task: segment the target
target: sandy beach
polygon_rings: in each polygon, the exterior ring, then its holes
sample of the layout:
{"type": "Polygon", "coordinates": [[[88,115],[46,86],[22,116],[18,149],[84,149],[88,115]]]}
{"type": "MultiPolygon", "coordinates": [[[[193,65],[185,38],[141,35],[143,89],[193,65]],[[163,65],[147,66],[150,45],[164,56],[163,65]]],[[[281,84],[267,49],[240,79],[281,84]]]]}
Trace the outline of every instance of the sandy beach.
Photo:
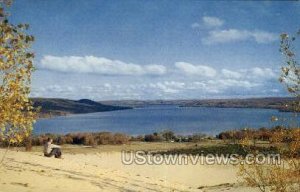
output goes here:
{"type": "MultiPolygon", "coordinates": [[[[238,168],[230,165],[194,165],[190,164],[186,165],[136,165],[138,164],[126,165],[122,164],[121,157],[121,150],[129,146],[105,146],[94,148],[89,148],[77,146],[63,146],[64,154],[63,159],[47,158],[40,152],[40,147],[36,148],[31,152],[25,152],[20,149],[12,149],[8,151],[0,172],[0,191],[8,191],[12,192],[17,191],[81,191],[256,191],[241,185],[236,174],[238,168]]],[[[142,147],[151,148],[151,144],[142,147]]],[[[1,149],[1,156],[6,150],[1,149]]],[[[135,145],[129,148],[137,148],[135,145]]]]}

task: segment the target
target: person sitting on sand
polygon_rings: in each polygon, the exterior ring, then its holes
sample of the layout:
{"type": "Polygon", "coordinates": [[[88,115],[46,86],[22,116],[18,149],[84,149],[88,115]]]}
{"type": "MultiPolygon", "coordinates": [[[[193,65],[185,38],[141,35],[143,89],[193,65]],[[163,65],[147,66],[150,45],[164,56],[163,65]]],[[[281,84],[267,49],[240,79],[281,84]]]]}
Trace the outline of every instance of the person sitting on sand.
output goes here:
{"type": "Polygon", "coordinates": [[[55,158],[61,158],[62,153],[61,152],[60,146],[52,144],[53,140],[50,138],[48,138],[47,141],[44,146],[44,155],[47,157],[52,157],[54,154],[55,158]]]}

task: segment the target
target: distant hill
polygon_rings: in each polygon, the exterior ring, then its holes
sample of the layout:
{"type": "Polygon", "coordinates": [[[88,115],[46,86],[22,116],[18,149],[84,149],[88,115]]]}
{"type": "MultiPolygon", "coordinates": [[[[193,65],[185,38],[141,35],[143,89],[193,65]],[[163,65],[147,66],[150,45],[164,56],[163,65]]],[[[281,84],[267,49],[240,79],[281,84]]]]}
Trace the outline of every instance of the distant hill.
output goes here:
{"type": "Polygon", "coordinates": [[[290,111],[290,107],[289,107],[291,103],[292,102],[296,100],[295,98],[287,97],[271,97],[269,98],[259,98],[239,99],[220,99],[204,100],[189,102],[183,104],[180,106],[187,107],[209,107],[230,108],[260,108],[273,109],[277,109],[281,111],[290,111]]]}
{"type": "Polygon", "coordinates": [[[290,111],[289,107],[285,105],[288,105],[297,99],[289,97],[267,97],[265,98],[258,98],[236,99],[216,99],[194,100],[150,100],[146,101],[136,100],[129,100],[107,101],[102,101],[103,104],[120,106],[137,107],[144,107],[150,105],[177,105],[181,107],[208,107],[231,108],[258,108],[277,109],[281,111],[290,111]]]}
{"type": "Polygon", "coordinates": [[[66,115],[71,114],[75,114],[88,113],[109,111],[130,109],[138,107],[143,107],[151,105],[177,105],[181,107],[208,107],[231,108],[258,108],[277,109],[281,111],[291,111],[288,106],[291,102],[295,101],[295,98],[287,97],[271,97],[269,98],[259,98],[237,99],[218,99],[196,100],[132,100],[127,100],[105,101],[98,102],[87,99],[76,100],[53,98],[34,98],[30,99],[34,102],[34,107],[41,107],[40,117],[46,117],[66,115]]]}
{"type": "Polygon", "coordinates": [[[49,98],[32,98],[33,104],[34,102],[34,107],[41,107],[40,116],[41,117],[45,117],[58,116],[72,114],[88,113],[97,112],[111,111],[118,110],[131,109],[131,107],[114,106],[103,104],[90,100],[86,99],[76,100],[63,99],[49,98]]]}

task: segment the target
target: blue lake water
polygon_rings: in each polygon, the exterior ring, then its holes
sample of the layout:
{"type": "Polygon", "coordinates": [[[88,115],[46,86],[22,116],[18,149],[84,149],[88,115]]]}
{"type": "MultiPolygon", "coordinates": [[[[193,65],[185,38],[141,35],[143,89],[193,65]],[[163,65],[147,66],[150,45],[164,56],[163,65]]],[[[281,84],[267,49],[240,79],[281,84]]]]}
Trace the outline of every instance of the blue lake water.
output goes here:
{"type": "Polygon", "coordinates": [[[118,111],[84,114],[58,117],[49,119],[40,119],[34,126],[34,134],[49,133],[89,132],[99,132],[103,131],[116,132],[120,132],[132,135],[144,134],[163,131],[161,130],[171,130],[178,134],[184,134],[203,133],[213,135],[225,130],[233,129],[237,129],[249,127],[253,128],[268,127],[282,124],[286,122],[299,122],[299,117],[297,121],[293,118],[291,113],[280,112],[276,110],[266,109],[226,108],[185,107],[183,108],[175,106],[149,106],[149,107],[118,111]],[[269,119],[273,116],[279,117],[279,121],[273,122],[269,119]]]}

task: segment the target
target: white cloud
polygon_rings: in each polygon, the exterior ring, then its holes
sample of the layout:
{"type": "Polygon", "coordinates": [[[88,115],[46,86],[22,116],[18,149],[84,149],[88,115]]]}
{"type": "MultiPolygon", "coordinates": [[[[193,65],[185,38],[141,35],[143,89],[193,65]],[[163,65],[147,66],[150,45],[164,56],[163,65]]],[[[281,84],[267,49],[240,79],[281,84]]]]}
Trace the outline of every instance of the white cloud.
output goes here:
{"type": "Polygon", "coordinates": [[[196,91],[194,92],[200,91],[201,93],[210,94],[217,94],[221,93],[221,90],[216,86],[212,83],[209,83],[209,81],[205,81],[199,82],[200,81],[196,81],[191,83],[185,88],[188,90],[192,90],[193,92],[196,91]]]}
{"type": "Polygon", "coordinates": [[[150,74],[162,75],[166,73],[166,67],[162,65],[147,65],[144,67],[147,73],[150,74]]]}
{"type": "Polygon", "coordinates": [[[243,80],[225,79],[221,79],[217,80],[212,80],[208,81],[208,85],[209,84],[222,90],[224,89],[233,88],[251,88],[256,87],[260,85],[260,83],[247,81],[248,80],[243,80]]]}
{"type": "Polygon", "coordinates": [[[242,74],[238,72],[229,70],[227,69],[222,69],[221,71],[223,75],[227,78],[231,78],[238,79],[242,77],[242,74]]]}
{"type": "Polygon", "coordinates": [[[225,43],[241,41],[253,40],[258,43],[267,43],[275,41],[278,39],[278,35],[269,32],[256,30],[254,31],[245,30],[231,29],[228,29],[224,30],[215,30],[209,31],[208,36],[204,38],[202,38],[202,42],[205,44],[210,44],[225,43]]]}
{"type": "Polygon", "coordinates": [[[228,30],[214,30],[209,32],[208,37],[203,38],[202,41],[205,45],[206,44],[223,43],[236,41],[243,40],[247,40],[245,39],[249,38],[248,33],[245,31],[241,31],[234,29],[230,29],[228,30]]]}
{"type": "Polygon", "coordinates": [[[116,60],[112,60],[102,57],[86,56],[82,57],[76,56],[68,56],[60,57],[48,55],[43,57],[41,61],[38,65],[38,68],[43,69],[51,70],[60,72],[81,73],[92,73],[96,74],[117,75],[162,75],[166,73],[166,68],[162,65],[139,65],[130,63],[126,63],[122,61],[116,60]]]}
{"type": "Polygon", "coordinates": [[[149,86],[149,88],[153,89],[157,89],[163,92],[164,93],[170,94],[174,94],[179,92],[178,87],[174,87],[171,85],[169,85],[164,82],[165,83],[158,82],[156,83],[151,83],[147,86],[149,86]]]}
{"type": "Polygon", "coordinates": [[[164,84],[168,86],[172,86],[172,87],[181,89],[185,87],[186,84],[184,82],[170,81],[165,81],[164,84]]]}
{"type": "Polygon", "coordinates": [[[205,65],[194,65],[189,63],[183,62],[176,62],[175,65],[175,67],[187,74],[190,75],[196,75],[202,77],[215,77],[217,73],[215,69],[205,65]]]}
{"type": "Polygon", "coordinates": [[[256,31],[252,32],[252,37],[254,38],[257,43],[266,43],[275,41],[279,39],[279,36],[276,34],[268,32],[262,31],[256,31]]]}
{"type": "Polygon", "coordinates": [[[143,66],[116,61],[109,60],[105,58],[89,57],[60,57],[46,56],[43,63],[37,67],[62,72],[82,73],[84,74],[72,74],[50,73],[46,71],[39,71],[39,73],[54,75],[51,81],[47,80],[40,80],[39,86],[34,86],[31,96],[38,97],[59,97],[76,99],[87,98],[98,100],[125,99],[178,99],[191,98],[229,96],[246,96],[250,94],[257,94],[274,95],[279,93],[276,79],[278,75],[277,71],[270,68],[258,67],[243,69],[219,69],[211,67],[207,65],[197,65],[185,62],[176,62],[168,71],[168,75],[165,75],[167,70],[164,66],[158,65],[149,65],[143,66]],[[89,78],[88,74],[83,73],[111,74],[115,74],[112,76],[93,76],[89,78]],[[154,78],[151,76],[135,76],[135,75],[151,74],[162,75],[154,78]],[[87,82],[81,82],[74,79],[81,76],[87,82]],[[55,80],[55,75],[60,76],[55,80]],[[125,74],[132,76],[123,76],[125,74]]]}
{"type": "Polygon", "coordinates": [[[204,16],[203,18],[202,16],[202,20],[205,26],[208,27],[219,27],[223,25],[224,23],[224,21],[216,17],[204,16]]]}
{"type": "Polygon", "coordinates": [[[205,16],[201,18],[203,19],[202,20],[201,23],[196,22],[191,25],[191,26],[193,29],[200,28],[215,28],[223,26],[224,22],[224,21],[216,17],[205,16]]]}
{"type": "Polygon", "coordinates": [[[266,68],[254,67],[255,68],[243,69],[235,71],[226,69],[222,69],[221,72],[224,77],[230,79],[245,79],[255,81],[263,81],[267,79],[270,79],[275,78],[278,76],[279,76],[276,72],[276,71],[270,68],[266,68]]]}
{"type": "MultiPolygon", "coordinates": [[[[200,78],[197,76],[193,76],[190,78],[184,78],[180,80],[166,77],[157,79],[141,77],[144,81],[125,81],[126,76],[114,77],[119,79],[116,81],[106,81],[99,84],[92,84],[88,82],[82,85],[66,83],[67,79],[63,79],[64,84],[56,84],[34,87],[30,96],[39,97],[59,97],[75,99],[87,98],[96,100],[127,99],[174,99],[197,98],[206,97],[210,98],[215,97],[233,97],[246,96],[260,94],[268,96],[278,94],[280,85],[276,83],[274,87],[274,81],[268,81],[269,75],[267,74],[275,75],[275,72],[267,68],[261,68],[257,67],[255,68],[233,71],[234,70],[223,69],[220,73],[215,75],[214,78],[200,78]]],[[[130,77],[135,79],[138,77],[130,77]]],[[[62,79],[57,80],[61,81],[62,79]]]]}
{"type": "Polygon", "coordinates": [[[186,84],[184,82],[172,81],[165,81],[163,82],[154,82],[147,84],[142,87],[145,89],[151,89],[156,90],[153,92],[161,92],[160,95],[163,94],[174,94],[180,92],[180,90],[184,90],[186,88],[186,84]]]}
{"type": "Polygon", "coordinates": [[[275,71],[269,68],[262,68],[256,67],[254,68],[253,68],[249,70],[251,73],[251,74],[254,78],[258,77],[265,78],[273,78],[277,76],[275,72],[273,72],[275,71]]]}
{"type": "Polygon", "coordinates": [[[202,95],[204,94],[209,95],[222,94],[227,92],[231,90],[237,90],[239,89],[244,91],[253,89],[262,85],[261,83],[248,81],[249,80],[242,80],[226,79],[218,78],[216,79],[205,80],[199,81],[183,82],[175,81],[171,81],[159,82],[147,84],[142,88],[148,90],[149,90],[162,96],[170,96],[177,97],[183,94],[186,97],[191,97],[196,95],[200,93],[202,95]]]}

